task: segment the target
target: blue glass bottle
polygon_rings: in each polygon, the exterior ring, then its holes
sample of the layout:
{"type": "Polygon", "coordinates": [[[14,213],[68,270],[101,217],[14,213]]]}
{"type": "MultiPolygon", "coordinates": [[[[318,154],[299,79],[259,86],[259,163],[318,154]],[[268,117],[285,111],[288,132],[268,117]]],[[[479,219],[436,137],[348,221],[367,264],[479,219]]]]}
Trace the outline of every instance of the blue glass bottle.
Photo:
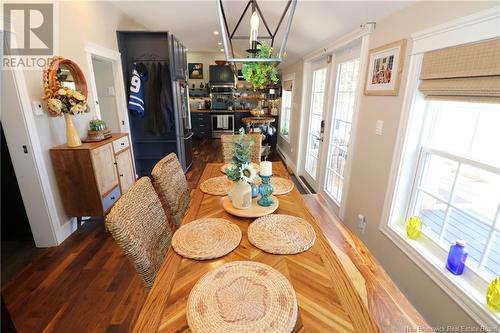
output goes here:
{"type": "Polygon", "coordinates": [[[449,252],[446,266],[448,270],[452,273],[456,275],[460,275],[463,273],[465,266],[465,261],[468,255],[465,249],[465,241],[457,240],[455,245],[451,245],[449,252]]]}

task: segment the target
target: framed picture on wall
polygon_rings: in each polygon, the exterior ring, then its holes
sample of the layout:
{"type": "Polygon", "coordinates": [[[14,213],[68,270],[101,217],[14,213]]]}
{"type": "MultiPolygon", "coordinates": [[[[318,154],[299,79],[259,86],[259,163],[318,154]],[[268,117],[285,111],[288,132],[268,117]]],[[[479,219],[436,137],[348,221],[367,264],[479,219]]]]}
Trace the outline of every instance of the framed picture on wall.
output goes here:
{"type": "Polygon", "coordinates": [[[189,63],[188,65],[189,79],[203,79],[203,64],[201,63],[189,63]]]}
{"type": "Polygon", "coordinates": [[[369,55],[364,95],[398,95],[400,82],[400,78],[404,62],[406,43],[406,38],[398,41],[369,50],[369,55]]]}

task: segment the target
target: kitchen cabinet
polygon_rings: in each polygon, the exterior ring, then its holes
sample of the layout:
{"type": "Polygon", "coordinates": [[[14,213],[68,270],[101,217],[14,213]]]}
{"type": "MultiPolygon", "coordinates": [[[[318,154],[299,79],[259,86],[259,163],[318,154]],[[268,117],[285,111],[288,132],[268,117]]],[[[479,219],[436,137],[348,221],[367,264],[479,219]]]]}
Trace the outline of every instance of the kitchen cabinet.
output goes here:
{"type": "Polygon", "coordinates": [[[194,137],[199,138],[212,138],[211,121],[211,112],[191,112],[191,125],[194,137]]]}
{"type": "Polygon", "coordinates": [[[62,145],[50,149],[50,154],[58,186],[65,211],[68,217],[77,217],[77,225],[80,229],[82,217],[91,216],[104,216],[119,198],[135,181],[136,175],[131,153],[129,137],[127,133],[113,133],[111,137],[99,142],[85,143],[78,147],[72,148],[62,145]]]}

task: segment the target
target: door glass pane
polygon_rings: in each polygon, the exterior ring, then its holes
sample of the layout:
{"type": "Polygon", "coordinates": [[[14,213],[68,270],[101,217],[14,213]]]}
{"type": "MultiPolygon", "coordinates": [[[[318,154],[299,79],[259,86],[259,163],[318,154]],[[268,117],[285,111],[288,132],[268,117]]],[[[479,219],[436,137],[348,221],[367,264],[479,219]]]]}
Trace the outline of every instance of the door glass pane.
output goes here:
{"type": "Polygon", "coordinates": [[[350,139],[354,106],[359,76],[359,59],[356,59],[341,63],[337,66],[337,81],[335,94],[334,111],[334,116],[332,120],[332,132],[328,148],[327,174],[325,180],[325,190],[336,202],[340,204],[341,200],[344,176],[345,165],[348,155],[348,147],[350,139]]]}
{"type": "Polygon", "coordinates": [[[326,67],[314,71],[313,73],[311,97],[311,104],[308,135],[307,142],[307,147],[305,165],[306,172],[314,179],[316,179],[317,167],[320,149],[321,122],[323,118],[323,111],[325,91],[327,69],[326,67]]]}

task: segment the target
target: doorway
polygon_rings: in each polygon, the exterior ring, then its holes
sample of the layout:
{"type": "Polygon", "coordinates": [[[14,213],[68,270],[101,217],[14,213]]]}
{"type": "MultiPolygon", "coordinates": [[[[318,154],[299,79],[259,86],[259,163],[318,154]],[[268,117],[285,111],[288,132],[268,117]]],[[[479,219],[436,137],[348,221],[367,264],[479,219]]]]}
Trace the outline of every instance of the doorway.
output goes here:
{"type": "Polygon", "coordinates": [[[3,208],[1,211],[1,285],[2,287],[18,273],[33,261],[45,249],[37,248],[33,237],[14,169],[9,151],[7,146],[2,124],[0,122],[1,140],[1,205],[3,208]]]}
{"type": "Polygon", "coordinates": [[[308,111],[306,119],[308,123],[304,130],[302,144],[304,148],[303,161],[300,171],[302,176],[315,192],[323,196],[337,215],[341,218],[344,204],[350,165],[350,158],[352,154],[351,133],[354,127],[355,117],[359,96],[359,85],[362,65],[360,60],[362,40],[359,39],[332,51],[331,56],[310,63],[308,70],[309,80],[307,90],[308,98],[306,111],[308,111]]]}
{"type": "Polygon", "coordinates": [[[310,186],[317,192],[319,187],[318,185],[320,164],[325,121],[324,121],[325,107],[328,89],[328,79],[329,67],[326,59],[321,59],[312,64],[311,69],[311,75],[312,79],[309,89],[310,97],[309,110],[309,116],[307,129],[304,168],[304,177],[310,186]]]}
{"type": "Polygon", "coordinates": [[[101,118],[112,132],[119,132],[121,129],[118,114],[113,68],[113,62],[103,59],[97,58],[93,56],[92,59],[92,64],[96,88],[97,98],[101,118]]]}

